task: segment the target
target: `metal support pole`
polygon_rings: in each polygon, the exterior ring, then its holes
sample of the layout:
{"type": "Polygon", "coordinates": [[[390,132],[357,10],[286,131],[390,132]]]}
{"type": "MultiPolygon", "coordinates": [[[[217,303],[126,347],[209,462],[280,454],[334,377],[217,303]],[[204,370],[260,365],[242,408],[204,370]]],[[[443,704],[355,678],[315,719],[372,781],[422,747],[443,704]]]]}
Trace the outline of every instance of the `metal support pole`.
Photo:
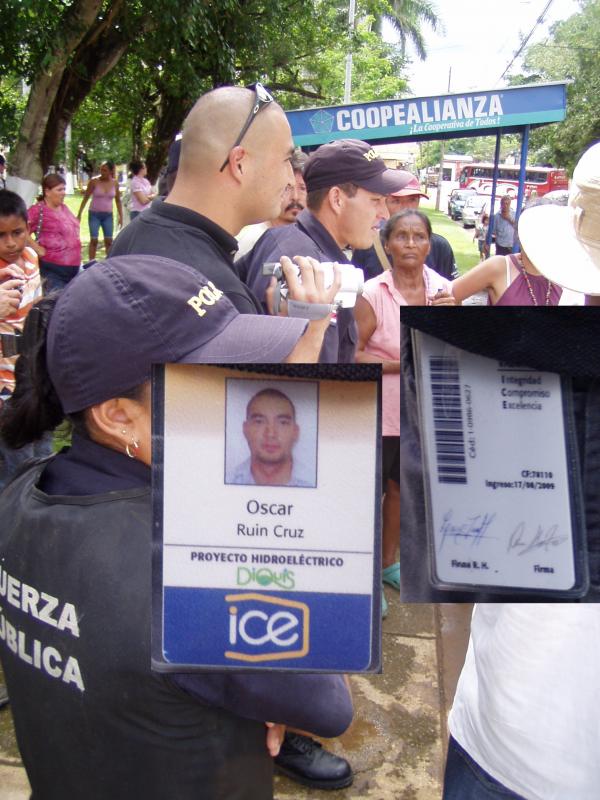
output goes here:
{"type": "MultiPolygon", "coordinates": [[[[349,52],[346,57],[345,72],[344,97],[344,103],[351,103],[352,78],[353,58],[352,52],[349,52]]],[[[349,16],[348,21],[350,34],[354,29],[355,14],[356,4],[356,0],[350,0],[349,5],[349,16]]]]}
{"type": "MultiPolygon", "coordinates": [[[[439,212],[443,180],[443,173],[445,153],[445,140],[442,138],[440,149],[440,168],[438,176],[438,180],[436,194],[435,210],[439,212]]],[[[451,76],[452,68],[450,65],[449,69],[447,93],[450,93],[451,76]]]]}
{"type": "Polygon", "coordinates": [[[517,207],[515,217],[517,221],[518,221],[523,203],[526,175],[526,167],[528,155],[528,148],[530,127],[529,125],[525,125],[522,132],[521,139],[520,166],[517,200],[517,207]]]}
{"type": "Polygon", "coordinates": [[[493,231],[493,221],[496,192],[497,183],[499,171],[500,147],[501,143],[501,130],[498,128],[496,135],[496,141],[494,159],[494,164],[492,188],[490,203],[490,218],[486,242],[489,250],[491,243],[491,239],[493,231]]]}

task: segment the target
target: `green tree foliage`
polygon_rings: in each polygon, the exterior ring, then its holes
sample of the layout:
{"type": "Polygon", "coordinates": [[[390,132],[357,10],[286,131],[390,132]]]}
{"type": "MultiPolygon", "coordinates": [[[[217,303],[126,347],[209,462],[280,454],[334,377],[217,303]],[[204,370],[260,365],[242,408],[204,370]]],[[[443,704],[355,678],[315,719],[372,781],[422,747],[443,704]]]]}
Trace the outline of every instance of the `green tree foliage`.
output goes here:
{"type": "MultiPolygon", "coordinates": [[[[306,61],[298,78],[302,77],[306,85],[312,87],[314,97],[321,104],[336,104],[343,102],[344,90],[346,54],[351,51],[353,55],[352,90],[352,102],[358,102],[397,97],[407,91],[407,83],[403,73],[405,62],[398,46],[385,43],[373,29],[373,18],[369,16],[362,16],[357,23],[353,36],[342,36],[328,45],[327,49],[306,61]]],[[[302,103],[297,94],[289,93],[281,98],[283,106],[289,108],[298,108],[302,103]]]]}
{"type": "Polygon", "coordinates": [[[16,140],[26,101],[22,89],[22,84],[20,79],[9,75],[0,79],[0,143],[5,144],[11,143],[16,140]]]}
{"type": "Polygon", "coordinates": [[[406,53],[406,46],[409,41],[414,47],[420,60],[424,60],[426,56],[425,44],[422,30],[425,25],[429,26],[434,31],[438,30],[439,21],[433,5],[427,0],[377,0],[371,3],[371,11],[376,17],[376,29],[380,34],[384,19],[388,22],[396,32],[399,38],[402,54],[406,53]]]}
{"type": "Polygon", "coordinates": [[[551,125],[532,131],[530,146],[537,160],[563,166],[572,171],[580,156],[592,143],[600,138],[600,3],[596,0],[580,0],[581,11],[554,26],[547,41],[529,48],[524,59],[524,74],[512,80],[514,84],[539,81],[568,80],[573,81],[567,88],[567,118],[561,123],[551,125]]]}
{"type": "MultiPolygon", "coordinates": [[[[494,157],[496,140],[496,136],[479,136],[446,140],[444,144],[445,154],[451,153],[472,156],[474,161],[493,161],[494,157]]],[[[420,152],[417,163],[418,169],[439,164],[440,160],[442,142],[438,140],[423,142],[420,146],[420,152]]],[[[502,162],[508,155],[518,154],[520,147],[520,137],[515,134],[503,135],[501,141],[500,158],[502,162]]]]}
{"type": "Polygon", "coordinates": [[[122,161],[134,156],[147,158],[150,177],[155,177],[170,144],[195,99],[206,90],[224,84],[261,80],[272,87],[285,108],[336,102],[342,98],[345,54],[352,49],[354,60],[353,100],[363,100],[397,96],[405,90],[403,44],[411,39],[419,50],[421,24],[437,25],[428,0],[358,0],[357,27],[349,32],[346,0],[80,0],[5,0],[0,48],[0,69],[5,85],[17,86],[21,78],[31,86],[26,102],[17,96],[5,96],[9,108],[2,136],[11,147],[11,174],[36,182],[55,158],[67,125],[72,122],[74,147],[81,143],[95,163],[109,156],[122,161]],[[394,19],[402,41],[399,47],[383,43],[375,23],[384,18],[394,19]],[[23,105],[18,134],[13,133],[23,105]]]}

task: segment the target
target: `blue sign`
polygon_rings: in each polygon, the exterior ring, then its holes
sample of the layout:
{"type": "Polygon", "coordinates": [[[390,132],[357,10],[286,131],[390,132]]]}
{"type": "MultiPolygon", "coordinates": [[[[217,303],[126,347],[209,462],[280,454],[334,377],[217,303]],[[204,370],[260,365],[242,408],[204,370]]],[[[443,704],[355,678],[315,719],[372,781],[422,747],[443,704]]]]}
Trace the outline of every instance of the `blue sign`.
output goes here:
{"type": "Polygon", "coordinates": [[[471,132],[484,133],[492,129],[530,125],[562,121],[566,114],[566,83],[553,83],[486,91],[418,98],[409,98],[287,112],[295,144],[299,146],[317,145],[337,139],[348,138],[367,139],[418,138],[440,134],[471,132]]]}
{"type": "Polygon", "coordinates": [[[342,662],[345,669],[356,671],[368,670],[371,660],[372,616],[370,595],[350,595],[268,592],[248,592],[164,587],[163,654],[166,661],[181,664],[205,663],[214,666],[244,668],[261,666],[299,670],[338,670],[342,662]]]}

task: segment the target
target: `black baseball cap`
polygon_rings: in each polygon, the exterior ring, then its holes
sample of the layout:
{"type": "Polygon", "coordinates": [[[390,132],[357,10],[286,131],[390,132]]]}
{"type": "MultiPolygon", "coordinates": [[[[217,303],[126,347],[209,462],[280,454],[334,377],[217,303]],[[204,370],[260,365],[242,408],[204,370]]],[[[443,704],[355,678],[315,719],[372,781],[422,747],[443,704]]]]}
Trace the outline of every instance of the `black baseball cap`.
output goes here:
{"type": "Polygon", "coordinates": [[[384,161],[371,145],[363,141],[354,139],[341,139],[321,146],[310,155],[304,169],[303,176],[309,193],[318,190],[328,188],[345,183],[353,183],[366,190],[383,195],[389,195],[405,187],[406,181],[405,173],[387,168],[384,161]]]}
{"type": "Polygon", "coordinates": [[[258,363],[281,362],[287,357],[305,330],[308,321],[303,319],[241,314],[217,286],[191,267],[163,257],[142,255],[114,256],[95,264],[70,282],[62,292],[52,313],[47,337],[47,361],[49,373],[65,413],[80,411],[117,395],[150,379],[152,364],[175,363],[258,363]]]}

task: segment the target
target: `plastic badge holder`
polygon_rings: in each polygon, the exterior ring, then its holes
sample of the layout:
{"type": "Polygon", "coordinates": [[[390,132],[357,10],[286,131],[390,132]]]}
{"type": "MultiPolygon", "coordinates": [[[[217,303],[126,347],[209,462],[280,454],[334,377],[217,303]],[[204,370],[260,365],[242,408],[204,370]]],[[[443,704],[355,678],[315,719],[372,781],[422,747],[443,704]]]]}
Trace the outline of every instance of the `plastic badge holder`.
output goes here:
{"type": "Polygon", "coordinates": [[[270,670],[309,672],[377,672],[381,670],[381,451],[381,379],[360,379],[360,364],[353,380],[288,377],[272,378],[267,374],[237,371],[233,368],[204,365],[153,366],[153,507],[154,523],[152,665],[155,671],[270,670]],[[238,480],[235,468],[230,476],[228,453],[244,438],[239,432],[243,417],[235,413],[242,399],[276,380],[274,386],[295,399],[297,419],[302,432],[311,428],[304,423],[315,412],[315,438],[315,484],[256,486],[238,480]],[[357,425],[361,431],[349,441],[339,437],[339,418],[344,414],[350,430],[357,425]],[[307,402],[313,392],[316,402],[307,402]]]}
{"type": "Polygon", "coordinates": [[[573,599],[586,594],[589,583],[582,490],[575,433],[571,381],[560,375],[508,364],[467,352],[420,332],[411,331],[415,358],[426,505],[431,584],[440,589],[493,593],[552,599],[573,599]]]}

